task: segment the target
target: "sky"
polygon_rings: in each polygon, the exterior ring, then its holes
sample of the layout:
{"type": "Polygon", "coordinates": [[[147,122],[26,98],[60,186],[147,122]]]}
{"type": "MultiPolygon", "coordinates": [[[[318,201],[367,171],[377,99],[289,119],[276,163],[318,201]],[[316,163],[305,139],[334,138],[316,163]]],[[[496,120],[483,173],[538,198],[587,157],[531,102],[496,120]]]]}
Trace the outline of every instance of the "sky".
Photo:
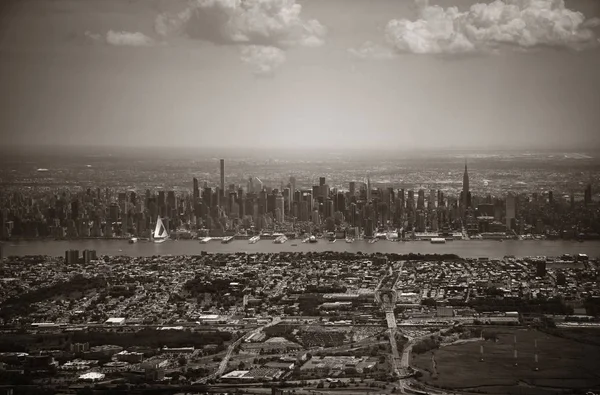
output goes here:
{"type": "Polygon", "coordinates": [[[404,1],[394,0],[24,0],[5,0],[0,7],[0,131],[3,144],[78,145],[267,148],[395,149],[542,148],[600,148],[600,1],[512,0],[478,3],[471,0],[404,1]]]}

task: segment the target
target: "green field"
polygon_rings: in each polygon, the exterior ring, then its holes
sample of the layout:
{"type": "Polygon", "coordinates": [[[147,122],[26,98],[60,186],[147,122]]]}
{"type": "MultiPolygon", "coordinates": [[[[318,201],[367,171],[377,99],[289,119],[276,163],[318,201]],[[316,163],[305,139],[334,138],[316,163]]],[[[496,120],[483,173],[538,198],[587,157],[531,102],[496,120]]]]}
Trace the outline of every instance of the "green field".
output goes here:
{"type": "Polygon", "coordinates": [[[503,329],[498,331],[499,337],[498,341],[478,341],[444,347],[434,351],[436,366],[434,370],[432,359],[432,352],[413,356],[413,365],[424,373],[420,380],[427,384],[439,387],[465,390],[471,392],[502,394],[539,394],[574,393],[566,390],[600,390],[600,347],[550,335],[531,329],[503,329]],[[539,358],[538,371],[535,371],[535,349],[534,342],[536,338],[539,358]],[[517,339],[518,358],[516,367],[513,351],[515,334],[517,339]],[[480,347],[484,345],[484,362],[480,361],[480,347]]]}

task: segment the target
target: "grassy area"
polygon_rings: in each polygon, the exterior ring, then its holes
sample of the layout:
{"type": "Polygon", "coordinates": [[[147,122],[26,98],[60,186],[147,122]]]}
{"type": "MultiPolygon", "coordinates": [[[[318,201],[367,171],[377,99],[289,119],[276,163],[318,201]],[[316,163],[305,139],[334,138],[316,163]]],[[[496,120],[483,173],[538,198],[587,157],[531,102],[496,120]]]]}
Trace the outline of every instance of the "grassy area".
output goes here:
{"type": "Polygon", "coordinates": [[[583,343],[587,344],[600,346],[600,328],[595,328],[575,327],[573,328],[562,328],[546,329],[545,332],[556,336],[561,337],[583,343]]]}
{"type": "Polygon", "coordinates": [[[430,385],[448,388],[470,390],[474,392],[506,394],[551,394],[567,389],[591,390],[600,388],[600,347],[585,344],[571,340],[557,337],[531,329],[506,329],[498,332],[498,341],[479,341],[449,346],[433,351],[436,366],[434,370],[431,352],[413,356],[413,364],[423,372],[422,381],[430,385]],[[517,339],[518,358],[516,367],[513,351],[515,334],[517,339]],[[533,370],[536,366],[534,342],[536,338],[539,360],[538,371],[533,370]],[[484,349],[484,361],[480,362],[480,347],[483,343],[484,349]]]}

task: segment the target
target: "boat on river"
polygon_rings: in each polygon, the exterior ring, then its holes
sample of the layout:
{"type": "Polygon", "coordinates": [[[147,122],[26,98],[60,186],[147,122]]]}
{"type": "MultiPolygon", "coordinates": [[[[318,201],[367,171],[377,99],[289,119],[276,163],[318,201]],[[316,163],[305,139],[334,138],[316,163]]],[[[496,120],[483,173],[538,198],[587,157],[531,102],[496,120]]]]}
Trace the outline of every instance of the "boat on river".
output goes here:
{"type": "Polygon", "coordinates": [[[155,229],[153,233],[153,239],[154,243],[162,243],[168,240],[169,239],[169,235],[163,223],[161,217],[160,219],[160,215],[157,219],[157,221],[155,229]]]}
{"type": "Polygon", "coordinates": [[[279,235],[274,241],[275,244],[282,244],[286,242],[288,240],[286,236],[284,235],[279,235]]]}

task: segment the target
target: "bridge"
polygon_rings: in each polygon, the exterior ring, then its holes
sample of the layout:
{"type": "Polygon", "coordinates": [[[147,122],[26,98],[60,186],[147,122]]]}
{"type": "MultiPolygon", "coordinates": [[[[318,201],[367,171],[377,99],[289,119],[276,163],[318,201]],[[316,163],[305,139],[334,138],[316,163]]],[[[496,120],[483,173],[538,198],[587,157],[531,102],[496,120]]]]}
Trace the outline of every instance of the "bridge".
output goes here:
{"type": "Polygon", "coordinates": [[[382,309],[387,310],[391,309],[392,311],[395,307],[398,298],[396,293],[393,289],[387,288],[382,288],[375,291],[375,298],[377,302],[381,305],[382,309]]]}
{"type": "Polygon", "coordinates": [[[404,262],[401,262],[397,277],[394,280],[391,287],[386,287],[382,284],[390,284],[390,279],[394,274],[391,269],[389,274],[383,277],[375,290],[375,298],[385,313],[387,323],[389,340],[391,349],[391,353],[392,371],[398,379],[398,387],[401,393],[422,393],[441,394],[438,392],[422,392],[411,388],[409,374],[411,370],[410,365],[410,356],[412,348],[420,338],[410,338],[403,348],[401,353],[399,352],[396,340],[396,335],[400,329],[398,327],[394,311],[398,296],[395,289],[400,278],[401,272],[404,262]]]}

